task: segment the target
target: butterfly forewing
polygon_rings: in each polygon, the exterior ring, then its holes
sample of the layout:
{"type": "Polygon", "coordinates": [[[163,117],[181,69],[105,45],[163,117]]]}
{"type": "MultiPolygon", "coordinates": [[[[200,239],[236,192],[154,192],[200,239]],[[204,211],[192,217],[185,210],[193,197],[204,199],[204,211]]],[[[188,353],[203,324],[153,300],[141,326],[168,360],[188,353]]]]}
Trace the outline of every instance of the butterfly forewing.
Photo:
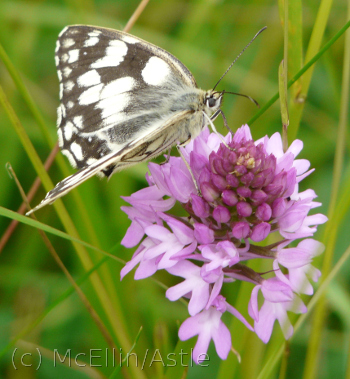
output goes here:
{"type": "MultiPolygon", "coordinates": [[[[140,139],[151,132],[160,128],[169,118],[186,109],[179,100],[187,93],[189,88],[196,88],[196,83],[191,73],[178,59],[162,49],[128,34],[109,29],[80,25],[65,28],[59,36],[56,49],[56,62],[60,84],[60,96],[61,104],[58,110],[58,127],[59,145],[74,167],[82,168],[92,164],[105,155],[119,151],[131,141],[140,139]]],[[[108,176],[114,169],[113,165],[103,170],[108,176]]]]}

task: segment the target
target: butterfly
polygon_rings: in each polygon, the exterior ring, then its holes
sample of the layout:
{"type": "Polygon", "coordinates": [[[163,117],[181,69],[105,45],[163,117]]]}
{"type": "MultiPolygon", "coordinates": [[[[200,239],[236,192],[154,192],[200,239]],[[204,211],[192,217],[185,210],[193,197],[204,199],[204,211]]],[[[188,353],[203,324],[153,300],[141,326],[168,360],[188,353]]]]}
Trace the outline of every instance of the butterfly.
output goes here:
{"type": "MultiPolygon", "coordinates": [[[[66,26],[59,35],[55,52],[55,59],[60,86],[60,105],[58,109],[57,129],[59,146],[68,159],[72,166],[80,170],[57,184],[37,207],[30,211],[27,215],[65,195],[71,190],[95,174],[109,177],[114,173],[124,168],[154,158],[175,145],[184,145],[196,136],[209,124],[214,128],[212,121],[220,114],[225,118],[220,108],[225,91],[215,91],[216,87],[235,61],[230,66],[212,90],[206,91],[198,88],[194,77],[182,62],[165,50],[141,39],[124,32],[100,27],[81,25],[66,26]]],[[[236,59],[241,54],[264,28],[259,31],[236,59]]]]}

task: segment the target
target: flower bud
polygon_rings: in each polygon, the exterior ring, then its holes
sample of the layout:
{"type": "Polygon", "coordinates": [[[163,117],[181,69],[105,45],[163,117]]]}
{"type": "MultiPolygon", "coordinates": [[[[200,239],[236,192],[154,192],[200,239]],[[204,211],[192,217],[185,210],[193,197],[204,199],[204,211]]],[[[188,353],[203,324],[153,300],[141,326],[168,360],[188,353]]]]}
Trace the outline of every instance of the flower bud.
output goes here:
{"type": "Polygon", "coordinates": [[[222,193],[222,199],[225,204],[229,206],[233,206],[237,204],[238,200],[236,193],[232,190],[224,190],[222,193]]]}
{"type": "Polygon", "coordinates": [[[195,223],[197,224],[194,224],[194,236],[200,245],[201,244],[210,244],[210,243],[214,242],[214,231],[204,224],[199,223],[195,223]]]}
{"type": "Polygon", "coordinates": [[[229,221],[231,217],[230,212],[226,207],[218,205],[213,211],[213,218],[219,223],[225,223],[229,221]]]}
{"type": "Polygon", "coordinates": [[[249,223],[245,221],[239,221],[241,222],[236,222],[234,226],[233,225],[232,233],[233,237],[234,237],[240,240],[241,239],[247,238],[249,236],[250,228],[249,223]]]}
{"type": "Polygon", "coordinates": [[[214,174],[212,172],[211,177],[211,181],[215,186],[217,188],[222,191],[222,190],[226,189],[227,185],[228,185],[226,181],[225,177],[224,177],[220,175],[214,174]]]}
{"type": "Polygon", "coordinates": [[[252,232],[250,236],[250,239],[255,242],[259,242],[264,240],[267,237],[271,230],[271,225],[265,222],[259,223],[261,224],[256,225],[252,228],[252,232]]]}
{"type": "Polygon", "coordinates": [[[226,180],[229,186],[234,187],[238,187],[239,183],[239,179],[234,175],[233,174],[230,174],[226,175],[226,180]]]}
{"type": "Polygon", "coordinates": [[[242,197],[245,198],[247,198],[251,196],[251,192],[253,192],[247,187],[238,187],[237,190],[237,194],[242,197]]]}
{"type": "Polygon", "coordinates": [[[239,216],[244,217],[249,217],[252,213],[252,208],[250,204],[246,202],[242,201],[241,201],[236,204],[237,209],[237,212],[239,216]]]}
{"type": "Polygon", "coordinates": [[[214,202],[220,195],[218,191],[213,187],[213,185],[207,182],[203,182],[200,186],[201,192],[204,199],[209,202],[214,202]]]}
{"type": "Polygon", "coordinates": [[[192,203],[192,207],[193,211],[197,217],[204,218],[208,217],[210,214],[209,209],[209,204],[201,197],[197,195],[193,194],[191,196],[192,203]]]}
{"type": "Polygon", "coordinates": [[[272,213],[271,207],[268,204],[264,203],[260,205],[259,205],[255,213],[256,217],[261,220],[263,221],[267,221],[270,220],[272,213]]]}

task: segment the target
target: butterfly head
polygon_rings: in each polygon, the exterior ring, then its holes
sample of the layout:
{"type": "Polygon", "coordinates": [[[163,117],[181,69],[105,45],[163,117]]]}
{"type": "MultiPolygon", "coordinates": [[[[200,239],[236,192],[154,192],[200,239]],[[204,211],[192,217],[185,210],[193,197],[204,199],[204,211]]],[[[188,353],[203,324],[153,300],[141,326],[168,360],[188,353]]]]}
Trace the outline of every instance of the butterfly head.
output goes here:
{"type": "Polygon", "coordinates": [[[205,105],[207,109],[206,113],[210,115],[214,113],[220,108],[224,92],[220,92],[212,90],[210,90],[205,93],[205,105]]]}

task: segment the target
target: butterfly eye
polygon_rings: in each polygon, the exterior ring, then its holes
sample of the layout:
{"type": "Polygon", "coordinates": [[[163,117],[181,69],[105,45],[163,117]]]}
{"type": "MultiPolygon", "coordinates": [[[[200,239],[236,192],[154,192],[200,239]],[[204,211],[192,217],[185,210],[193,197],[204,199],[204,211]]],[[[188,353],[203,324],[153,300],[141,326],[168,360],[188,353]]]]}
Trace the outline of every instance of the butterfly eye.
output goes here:
{"type": "Polygon", "coordinates": [[[210,107],[210,108],[215,106],[216,104],[216,100],[218,100],[213,97],[209,97],[208,99],[207,97],[207,106],[210,107]]]}

